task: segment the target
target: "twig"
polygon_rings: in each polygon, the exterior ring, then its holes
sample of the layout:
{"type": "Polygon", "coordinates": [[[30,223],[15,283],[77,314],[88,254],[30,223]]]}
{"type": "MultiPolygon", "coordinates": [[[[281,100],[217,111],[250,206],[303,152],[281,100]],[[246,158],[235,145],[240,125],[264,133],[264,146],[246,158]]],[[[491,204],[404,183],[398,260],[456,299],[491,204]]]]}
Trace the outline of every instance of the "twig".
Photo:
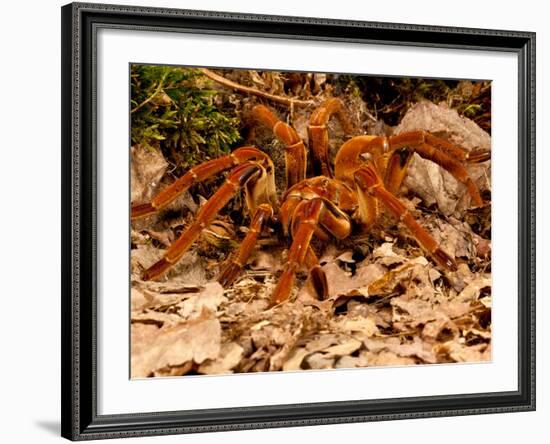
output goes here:
{"type": "Polygon", "coordinates": [[[378,119],[371,113],[367,110],[365,110],[364,113],[368,119],[375,123],[378,123],[378,119]]]}
{"type": "Polygon", "coordinates": [[[254,95],[279,103],[289,106],[304,106],[313,105],[316,103],[311,100],[301,100],[270,94],[260,90],[242,85],[227,79],[205,68],[200,68],[201,72],[209,78],[214,81],[229,88],[254,95]]]}
{"type": "Polygon", "coordinates": [[[157,94],[159,94],[163,87],[163,84],[166,77],[166,73],[159,82],[159,83],[157,87],[151,96],[150,96],[131,110],[131,114],[137,111],[152,100],[157,94]]]}

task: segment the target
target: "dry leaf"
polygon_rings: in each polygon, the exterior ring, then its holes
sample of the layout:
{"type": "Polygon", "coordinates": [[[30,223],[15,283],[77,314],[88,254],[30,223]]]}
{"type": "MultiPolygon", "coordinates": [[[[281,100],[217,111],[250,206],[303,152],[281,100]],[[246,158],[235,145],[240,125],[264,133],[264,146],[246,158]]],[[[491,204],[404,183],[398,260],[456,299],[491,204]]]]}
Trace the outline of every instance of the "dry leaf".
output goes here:
{"type": "Polygon", "coordinates": [[[310,353],[317,351],[326,349],[331,346],[339,343],[338,335],[333,334],[326,334],[321,336],[316,339],[312,340],[307,343],[306,348],[310,353]]]}
{"type": "Polygon", "coordinates": [[[166,171],[168,164],[161,153],[160,149],[141,145],[135,145],[130,148],[131,164],[131,199],[134,204],[146,202],[150,201],[154,194],[158,188],[160,181],[166,171]]]}
{"type": "Polygon", "coordinates": [[[279,346],[285,344],[290,338],[290,332],[284,330],[280,328],[273,326],[266,326],[266,327],[251,331],[251,336],[254,344],[256,348],[266,347],[271,345],[275,345],[279,346]]]}
{"type": "Polygon", "coordinates": [[[375,259],[378,259],[377,263],[388,266],[404,262],[406,258],[398,254],[393,251],[393,243],[389,242],[386,242],[374,249],[372,254],[375,259]]]}
{"type": "Polygon", "coordinates": [[[312,355],[308,356],[305,360],[309,368],[314,369],[329,369],[333,367],[334,361],[333,357],[330,357],[322,353],[313,353],[312,355]]]}
{"type": "Polygon", "coordinates": [[[227,300],[224,296],[224,288],[217,282],[209,282],[197,293],[190,296],[178,304],[179,309],[178,314],[185,319],[193,319],[198,317],[206,310],[213,312],[216,312],[218,308],[223,302],[227,300]]]}
{"type": "Polygon", "coordinates": [[[430,229],[430,231],[441,248],[452,257],[456,258],[460,257],[471,258],[475,255],[473,240],[473,233],[470,227],[465,223],[461,223],[455,220],[452,225],[439,219],[435,221],[436,229],[430,229]]]}
{"type": "Polygon", "coordinates": [[[161,312],[150,310],[143,312],[133,312],[131,318],[132,323],[139,323],[156,324],[160,327],[166,327],[180,323],[182,319],[178,314],[161,312]]]}
{"type": "Polygon", "coordinates": [[[169,366],[179,366],[191,361],[200,364],[207,359],[215,359],[220,352],[221,332],[221,327],[218,319],[208,319],[194,322],[182,323],[166,328],[158,329],[154,334],[144,335],[141,328],[135,334],[135,328],[132,324],[132,336],[131,373],[133,378],[148,377],[156,370],[169,366]]]}
{"type": "Polygon", "coordinates": [[[492,285],[492,281],[491,277],[487,277],[482,275],[483,276],[479,276],[470,282],[461,292],[457,297],[458,300],[463,301],[470,301],[477,300],[479,296],[482,289],[488,288],[490,289],[492,285]]]}
{"type": "Polygon", "coordinates": [[[414,359],[405,357],[401,357],[391,352],[387,351],[383,351],[378,354],[369,353],[368,352],[366,356],[370,366],[386,366],[407,365],[411,365],[416,363],[414,359]]]}
{"type": "Polygon", "coordinates": [[[422,331],[422,338],[434,342],[438,341],[441,342],[445,342],[451,340],[458,339],[460,332],[458,328],[454,322],[448,319],[438,319],[433,321],[427,322],[422,331]]]}
{"type": "MultiPolygon", "coordinates": [[[[205,262],[205,258],[201,256],[194,251],[189,251],[168,271],[164,277],[164,281],[152,281],[141,284],[154,291],[161,292],[171,292],[166,288],[171,288],[174,286],[181,288],[187,288],[201,286],[209,282],[207,275],[207,268],[205,262]]],[[[131,250],[131,264],[132,278],[140,281],[143,270],[150,267],[162,257],[165,251],[154,247],[150,245],[141,245],[137,248],[131,250]]]]}
{"type": "Polygon", "coordinates": [[[438,354],[447,356],[452,360],[456,362],[474,362],[487,361],[491,359],[490,345],[484,343],[472,346],[467,346],[456,341],[449,341],[434,348],[438,354]]]}
{"type": "Polygon", "coordinates": [[[145,230],[149,235],[152,239],[154,239],[158,241],[166,247],[168,247],[172,244],[175,239],[174,238],[174,233],[170,230],[159,231],[149,230],[145,230]]]}
{"type": "MultiPolygon", "coordinates": [[[[428,262],[425,257],[421,256],[406,262],[402,265],[383,274],[369,284],[367,291],[370,295],[376,294],[380,295],[389,294],[393,292],[396,286],[404,281],[410,282],[414,277],[418,282],[417,289],[422,283],[422,287],[428,288],[430,292],[434,292],[429,275],[429,268],[427,268],[428,262]]],[[[429,299],[425,297],[424,299],[429,299]]]]}
{"type": "Polygon", "coordinates": [[[407,296],[402,296],[391,299],[391,304],[394,308],[393,313],[393,318],[394,322],[407,322],[413,325],[424,323],[437,318],[437,314],[432,303],[422,300],[416,298],[412,299],[407,296]]]}
{"type": "Polygon", "coordinates": [[[274,273],[282,269],[282,264],[279,258],[272,252],[268,253],[264,251],[258,251],[252,258],[248,267],[252,270],[265,270],[274,273]]]}
{"type": "Polygon", "coordinates": [[[301,369],[301,365],[304,359],[310,352],[304,348],[300,347],[292,351],[289,357],[283,365],[283,371],[290,371],[297,370],[301,369]]]}
{"type": "Polygon", "coordinates": [[[194,365],[192,361],[189,361],[184,364],[175,366],[167,366],[163,368],[154,371],[154,377],[158,377],[181,376],[186,374],[192,370],[194,365]]]}
{"type": "Polygon", "coordinates": [[[368,366],[368,361],[365,355],[361,354],[359,357],[349,356],[343,356],[335,363],[334,368],[359,368],[368,366]]]}
{"type": "MultiPolygon", "coordinates": [[[[375,355],[379,355],[385,352],[391,352],[393,355],[407,358],[414,357],[418,358],[427,363],[433,363],[437,362],[436,357],[432,350],[432,345],[423,341],[416,337],[411,341],[402,339],[398,337],[381,337],[377,338],[370,338],[363,341],[368,351],[371,352],[371,356],[375,355]]],[[[371,361],[368,365],[374,365],[371,361]]],[[[377,360],[376,362],[381,362],[377,360]]]]}
{"type": "Polygon", "coordinates": [[[234,342],[230,342],[222,345],[219,355],[215,360],[207,360],[200,365],[198,369],[198,373],[209,374],[216,374],[231,373],[234,368],[238,365],[243,355],[244,349],[238,344],[234,342]]]}
{"type": "Polygon", "coordinates": [[[346,251],[338,256],[336,259],[337,260],[347,263],[355,263],[355,261],[353,258],[353,252],[351,251],[346,251]]]}
{"type": "Polygon", "coordinates": [[[379,333],[379,329],[376,324],[374,320],[370,318],[351,318],[347,317],[340,321],[335,323],[338,329],[345,331],[360,333],[362,337],[370,337],[379,333]]]}
{"type": "Polygon", "coordinates": [[[362,344],[362,342],[356,339],[351,339],[341,344],[335,345],[327,348],[323,350],[324,355],[328,358],[329,357],[342,356],[351,354],[360,348],[362,344]]]}
{"type": "Polygon", "coordinates": [[[346,295],[354,290],[361,292],[361,288],[365,288],[373,281],[385,273],[385,268],[378,264],[367,263],[366,261],[359,264],[358,265],[354,275],[341,269],[336,263],[330,262],[322,267],[327,279],[328,285],[328,291],[329,299],[337,300],[339,296],[346,295]]]}
{"type": "Polygon", "coordinates": [[[150,303],[153,298],[149,295],[143,292],[136,288],[131,288],[131,311],[133,312],[145,308],[150,303]]]}

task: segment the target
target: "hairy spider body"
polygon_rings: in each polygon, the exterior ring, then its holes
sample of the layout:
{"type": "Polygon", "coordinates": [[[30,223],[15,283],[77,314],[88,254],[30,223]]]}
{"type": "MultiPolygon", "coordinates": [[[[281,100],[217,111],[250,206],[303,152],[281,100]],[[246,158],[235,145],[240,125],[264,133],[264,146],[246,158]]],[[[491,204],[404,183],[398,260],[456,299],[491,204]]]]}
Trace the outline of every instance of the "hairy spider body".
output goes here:
{"type": "Polygon", "coordinates": [[[271,130],[285,145],[285,156],[287,189],[279,200],[275,186],[273,163],[267,154],[254,147],[242,147],[225,156],[197,165],[157,195],[151,202],[132,206],[131,219],[145,217],[165,207],[195,183],[206,180],[226,170],[230,170],[224,183],[200,209],[194,220],[164,254],[163,258],[145,271],[141,277],[145,280],[157,278],[178,262],[187,250],[234,195],[244,189],[246,203],[251,219],[249,229],[237,252],[231,256],[218,279],[225,288],[231,285],[247,262],[259,236],[269,223],[280,222],[284,234],[291,237],[292,241],[283,270],[271,297],[272,304],[282,303],[288,299],[293,288],[296,274],[303,266],[309,271],[313,286],[320,299],[328,295],[327,279],[310,244],[314,236],[322,240],[343,239],[351,234],[355,225],[367,231],[377,220],[383,207],[406,226],[417,241],[442,268],[455,271],[456,263],[415,219],[396,195],[406,174],[413,152],[436,163],[448,171],[466,187],[474,206],[484,205],[478,188],[463,165],[464,162],[482,162],[491,158],[488,151],[469,151],[423,131],[415,131],[387,137],[364,135],[352,137],[339,148],[334,160],[334,173],[329,164],[327,123],[332,116],[336,116],[347,134],[353,131],[341,99],[331,98],[320,105],[311,116],[308,131],[314,177],[306,178],[308,150],[294,129],[277,118],[270,109],[262,105],[254,106],[253,115],[258,122],[271,130]]]}

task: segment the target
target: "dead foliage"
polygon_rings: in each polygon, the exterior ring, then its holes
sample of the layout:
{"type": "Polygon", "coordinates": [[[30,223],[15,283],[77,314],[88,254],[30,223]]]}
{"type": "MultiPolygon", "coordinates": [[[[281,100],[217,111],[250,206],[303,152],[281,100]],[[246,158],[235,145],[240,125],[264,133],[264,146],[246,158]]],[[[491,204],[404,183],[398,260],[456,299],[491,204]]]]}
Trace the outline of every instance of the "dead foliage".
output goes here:
{"type": "MultiPolygon", "coordinates": [[[[456,272],[443,271],[420,249],[404,227],[389,217],[371,232],[357,234],[343,241],[315,245],[329,284],[329,298],[323,301],[316,300],[306,274],[301,274],[290,301],[269,309],[269,298],[285,260],[288,246],[273,232],[261,238],[257,250],[235,284],[225,291],[215,280],[221,266],[246,232],[247,215],[235,216],[242,209],[237,198],[162,281],[146,283],[140,279],[141,272],[160,258],[164,249],[179,235],[207,196],[185,195],[155,219],[132,223],[131,276],[131,377],[142,377],[364,367],[486,361],[491,359],[491,274],[490,207],[471,211],[467,192],[447,172],[431,162],[415,157],[400,196],[420,223],[428,229],[459,265],[456,272]]],[[[475,124],[448,107],[424,101],[410,107],[397,128],[389,127],[380,121],[378,127],[382,133],[397,133],[414,129],[423,129],[470,149],[491,148],[490,136],[475,124]]],[[[219,71],[228,79],[273,95],[293,97],[302,100],[316,100],[332,95],[335,91],[325,75],[317,74],[270,73],[251,71],[219,71]]],[[[161,154],[137,146],[132,148],[132,199],[145,202],[170,180],[161,154]]],[[[358,132],[376,123],[363,100],[350,92],[343,99],[349,104],[358,132]]],[[[243,117],[257,98],[218,87],[224,101],[232,102],[243,117]]],[[[490,162],[470,167],[470,172],[483,192],[490,193],[490,162]]],[[[309,109],[290,110],[289,120],[305,138],[309,109]]],[[[283,151],[271,138],[265,146],[270,155],[283,151]]],[[[331,130],[337,143],[346,139],[337,124],[331,130]]]]}

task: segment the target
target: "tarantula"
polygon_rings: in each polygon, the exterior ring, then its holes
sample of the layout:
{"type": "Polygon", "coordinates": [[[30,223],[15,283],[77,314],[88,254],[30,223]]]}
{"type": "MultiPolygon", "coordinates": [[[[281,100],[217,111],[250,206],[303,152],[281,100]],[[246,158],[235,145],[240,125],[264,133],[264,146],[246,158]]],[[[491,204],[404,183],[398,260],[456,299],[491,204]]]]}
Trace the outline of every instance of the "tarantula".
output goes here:
{"type": "Polygon", "coordinates": [[[255,147],[247,146],[238,148],[228,155],[204,162],[192,168],[153,198],[151,202],[132,206],[131,219],[146,217],[165,207],[194,184],[209,179],[225,170],[230,170],[224,183],[200,209],[195,219],[166,251],[161,259],[143,272],[142,279],[147,280],[159,277],[181,259],[183,255],[231,198],[244,188],[246,205],[251,217],[249,229],[237,252],[232,256],[218,278],[219,282],[226,288],[233,283],[248,260],[259,236],[269,223],[280,223],[285,236],[291,236],[292,242],[282,274],[271,296],[272,305],[288,300],[294,284],[296,274],[304,265],[309,272],[313,286],[319,298],[325,298],[328,293],[327,280],[310,242],[314,236],[325,241],[333,237],[340,240],[349,236],[354,226],[367,230],[374,224],[381,212],[381,204],[394,216],[406,226],[417,241],[431,256],[439,266],[451,271],[456,270],[456,263],[415,219],[396,195],[405,176],[413,153],[436,163],[448,171],[467,188],[473,205],[477,207],[484,204],[478,188],[464,167],[463,162],[482,162],[490,159],[490,152],[478,150],[470,152],[424,131],[414,131],[388,137],[365,135],[352,137],[341,146],[334,159],[334,172],[329,162],[328,135],[327,125],[332,116],[337,117],[346,132],[351,133],[351,125],[343,103],[339,98],[331,98],[322,103],[311,115],[308,128],[309,146],[313,160],[314,177],[306,178],[308,150],[294,128],[279,119],[267,106],[257,105],[251,110],[256,122],[265,126],[285,145],[286,178],[287,188],[279,200],[275,186],[274,164],[267,154],[255,147]]]}

